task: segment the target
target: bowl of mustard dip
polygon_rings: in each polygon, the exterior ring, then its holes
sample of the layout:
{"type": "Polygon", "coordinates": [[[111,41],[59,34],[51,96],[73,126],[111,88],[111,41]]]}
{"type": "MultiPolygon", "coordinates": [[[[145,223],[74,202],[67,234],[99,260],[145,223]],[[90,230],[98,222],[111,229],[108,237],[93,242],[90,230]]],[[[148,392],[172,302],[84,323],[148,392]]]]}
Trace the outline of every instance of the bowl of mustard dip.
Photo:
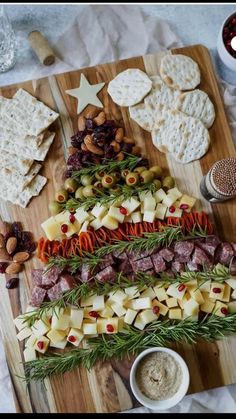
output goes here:
{"type": "Polygon", "coordinates": [[[180,402],[186,394],[188,390],[190,381],[188,368],[182,357],[176,352],[168,348],[157,347],[145,350],[141,353],[138,356],[133,363],[130,374],[130,384],[133,394],[140,403],[146,407],[155,410],[161,410],[171,408],[180,402]]]}

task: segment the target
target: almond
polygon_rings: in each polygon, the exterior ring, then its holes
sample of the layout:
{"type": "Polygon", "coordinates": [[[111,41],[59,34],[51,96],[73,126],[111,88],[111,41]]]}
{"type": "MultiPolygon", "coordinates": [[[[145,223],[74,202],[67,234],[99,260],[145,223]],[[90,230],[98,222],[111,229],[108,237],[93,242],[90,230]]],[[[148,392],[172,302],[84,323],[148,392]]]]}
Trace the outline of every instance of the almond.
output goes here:
{"type": "Polygon", "coordinates": [[[93,120],[96,124],[98,126],[102,125],[106,120],[106,117],[104,112],[100,112],[93,120]]]}
{"type": "Polygon", "coordinates": [[[4,236],[5,236],[9,233],[11,232],[11,226],[8,222],[2,221],[0,219],[0,233],[4,236]]]}
{"type": "Polygon", "coordinates": [[[5,248],[5,240],[3,234],[0,233],[0,249],[3,248],[5,248]]]}
{"type": "Polygon", "coordinates": [[[30,255],[28,252],[19,252],[15,254],[13,258],[13,261],[16,262],[21,263],[27,261],[29,259],[30,255]]]}
{"type": "Polygon", "coordinates": [[[121,142],[124,136],[124,131],[122,127],[121,127],[117,129],[115,136],[115,142],[116,140],[119,144],[121,142]]]}
{"type": "Polygon", "coordinates": [[[84,116],[79,116],[78,121],[78,127],[79,131],[83,131],[85,130],[85,126],[86,120],[84,116]]]}
{"type": "Polygon", "coordinates": [[[4,248],[0,248],[0,260],[2,261],[6,261],[11,260],[11,258],[6,249],[4,248]]]}
{"type": "Polygon", "coordinates": [[[22,268],[22,265],[20,263],[14,262],[10,264],[6,269],[6,273],[12,275],[12,274],[16,274],[20,272],[22,268]]]}
{"type": "Polygon", "coordinates": [[[86,114],[86,118],[88,119],[92,119],[98,115],[99,111],[99,109],[98,108],[95,108],[88,110],[86,114]]]}
{"type": "Polygon", "coordinates": [[[7,252],[11,255],[14,251],[15,250],[17,245],[17,241],[16,237],[9,237],[6,244],[6,248],[7,252]]]}

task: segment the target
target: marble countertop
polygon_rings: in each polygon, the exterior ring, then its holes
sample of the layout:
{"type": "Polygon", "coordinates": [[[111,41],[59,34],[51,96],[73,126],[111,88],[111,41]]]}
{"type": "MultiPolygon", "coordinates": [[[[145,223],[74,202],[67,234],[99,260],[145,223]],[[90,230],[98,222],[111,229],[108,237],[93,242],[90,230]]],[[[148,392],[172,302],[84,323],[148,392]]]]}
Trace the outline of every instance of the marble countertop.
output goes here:
{"type": "MultiPolygon", "coordinates": [[[[18,46],[17,49],[17,62],[14,68],[7,72],[0,74],[0,86],[16,83],[27,79],[39,61],[30,47],[27,39],[28,33],[33,30],[40,30],[47,37],[51,44],[55,43],[57,39],[71,23],[75,16],[87,5],[67,4],[35,5],[5,4],[5,9],[11,21],[17,37],[18,46]]],[[[218,73],[221,78],[232,84],[236,85],[236,74],[225,67],[219,58],[216,49],[216,43],[219,30],[221,25],[225,18],[236,10],[236,5],[221,5],[217,4],[213,5],[164,5],[152,4],[140,6],[149,15],[155,16],[167,20],[173,30],[185,45],[201,43],[210,49],[218,73]]],[[[117,9],[123,5],[116,5],[117,9]]]]}

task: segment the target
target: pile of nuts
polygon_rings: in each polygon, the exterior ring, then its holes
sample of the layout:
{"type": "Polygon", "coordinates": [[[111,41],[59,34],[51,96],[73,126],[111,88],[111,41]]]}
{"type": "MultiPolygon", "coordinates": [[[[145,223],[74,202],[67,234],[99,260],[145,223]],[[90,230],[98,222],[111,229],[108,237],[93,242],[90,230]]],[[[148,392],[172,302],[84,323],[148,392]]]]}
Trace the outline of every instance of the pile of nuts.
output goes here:
{"type": "Polygon", "coordinates": [[[19,279],[18,275],[23,269],[24,264],[30,257],[31,253],[35,251],[36,246],[31,237],[31,233],[23,231],[20,224],[15,222],[11,224],[4,221],[0,221],[0,273],[6,275],[6,287],[10,289],[18,286],[19,279]]]}

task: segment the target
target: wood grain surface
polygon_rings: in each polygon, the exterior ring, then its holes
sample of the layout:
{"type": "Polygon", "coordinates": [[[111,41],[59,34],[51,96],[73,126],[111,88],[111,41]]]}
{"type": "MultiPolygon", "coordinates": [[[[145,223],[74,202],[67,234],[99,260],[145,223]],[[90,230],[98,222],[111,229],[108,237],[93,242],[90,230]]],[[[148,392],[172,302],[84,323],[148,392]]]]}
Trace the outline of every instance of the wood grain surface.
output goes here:
{"type": "MultiPolygon", "coordinates": [[[[59,412],[116,412],[139,406],[132,394],[129,384],[129,371],[133,360],[125,360],[121,363],[114,360],[110,363],[98,363],[92,371],[88,372],[82,368],[66,374],[62,378],[56,377],[45,381],[45,386],[39,383],[32,383],[27,390],[24,381],[16,376],[24,376],[22,361],[23,344],[17,341],[13,318],[25,311],[31,287],[30,270],[42,266],[35,257],[26,265],[26,270],[21,275],[19,288],[8,291],[5,287],[5,278],[1,276],[0,285],[1,301],[0,322],[8,364],[15,396],[16,408],[18,412],[54,413],[59,412]]],[[[128,68],[139,68],[151,75],[159,74],[160,59],[166,52],[133,58],[58,75],[1,88],[0,95],[11,98],[18,88],[22,87],[59,113],[60,117],[51,127],[56,133],[56,137],[45,161],[42,173],[48,178],[48,182],[39,197],[34,198],[26,209],[0,201],[0,216],[7,221],[22,221],[25,230],[33,231],[36,240],[43,234],[40,224],[49,216],[48,204],[53,198],[55,190],[60,187],[65,166],[66,147],[70,144],[70,137],[76,131],[77,121],[77,100],[66,94],[65,90],[79,87],[81,72],[87,77],[90,83],[109,82],[118,73],[128,68]]],[[[129,119],[128,109],[117,107],[106,93],[107,84],[98,95],[104,105],[107,115],[125,128],[126,135],[134,137],[151,163],[159,164],[176,178],[180,189],[199,199],[198,206],[212,215],[217,226],[218,233],[223,240],[236,241],[236,200],[228,201],[222,204],[211,205],[200,196],[199,185],[202,178],[214,162],[222,158],[236,155],[235,149],[208,50],[201,45],[197,45],[171,51],[167,53],[182,53],[191,57],[198,63],[201,71],[201,81],[200,88],[206,91],[215,105],[216,119],[210,131],[211,145],[206,155],[200,160],[187,165],[178,164],[171,157],[161,153],[152,145],[150,134],[142,129],[133,121],[129,119]]],[[[231,337],[220,342],[210,343],[199,343],[193,346],[172,344],[174,348],[183,356],[189,366],[191,379],[189,394],[236,382],[236,352],[234,348],[236,344],[236,337],[231,337]]]]}

